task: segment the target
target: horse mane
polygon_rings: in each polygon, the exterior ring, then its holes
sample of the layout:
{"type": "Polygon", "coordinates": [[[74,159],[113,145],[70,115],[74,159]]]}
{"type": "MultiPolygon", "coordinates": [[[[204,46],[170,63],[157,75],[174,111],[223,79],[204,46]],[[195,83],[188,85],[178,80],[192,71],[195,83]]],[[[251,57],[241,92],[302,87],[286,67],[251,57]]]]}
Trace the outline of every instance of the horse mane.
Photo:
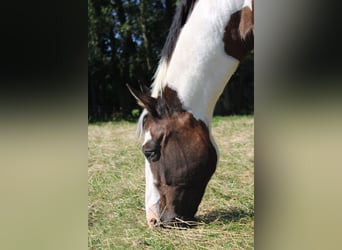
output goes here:
{"type": "MultiPolygon", "coordinates": [[[[161,57],[156,71],[152,79],[153,79],[151,94],[152,97],[156,98],[161,95],[166,83],[165,81],[169,63],[180,33],[182,28],[186,22],[192,11],[195,4],[198,0],[181,0],[178,5],[168,34],[165,43],[161,52],[161,57]]],[[[137,135],[140,139],[144,134],[143,124],[144,118],[147,114],[147,110],[145,108],[139,118],[137,126],[137,135]]]]}
{"type": "Polygon", "coordinates": [[[156,98],[157,96],[161,94],[163,89],[166,84],[165,80],[169,62],[170,62],[172,54],[176,45],[178,38],[182,28],[186,22],[192,11],[195,4],[198,0],[181,0],[177,7],[166,41],[161,52],[161,57],[159,62],[158,67],[153,78],[152,89],[152,96],[156,98]]]}

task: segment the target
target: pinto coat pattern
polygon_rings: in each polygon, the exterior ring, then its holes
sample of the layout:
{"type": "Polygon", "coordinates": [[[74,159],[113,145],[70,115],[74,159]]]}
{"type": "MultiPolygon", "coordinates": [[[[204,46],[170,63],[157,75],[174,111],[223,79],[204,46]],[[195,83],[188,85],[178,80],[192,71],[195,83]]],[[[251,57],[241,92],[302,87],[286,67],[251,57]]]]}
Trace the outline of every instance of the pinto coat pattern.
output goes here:
{"type": "Polygon", "coordinates": [[[144,139],[142,150],[146,158],[145,165],[146,182],[145,203],[147,223],[150,227],[163,223],[172,222],[178,219],[187,220],[193,220],[208,183],[216,168],[218,157],[218,150],[211,133],[211,122],[215,105],[226,84],[236,69],[239,63],[248,52],[253,49],[254,39],[254,2],[250,0],[199,0],[195,1],[183,0],[179,4],[163,49],[152,87],[151,94],[149,88],[144,88],[139,92],[129,87],[132,94],[144,109],[138,123],[138,128],[144,139]]]}

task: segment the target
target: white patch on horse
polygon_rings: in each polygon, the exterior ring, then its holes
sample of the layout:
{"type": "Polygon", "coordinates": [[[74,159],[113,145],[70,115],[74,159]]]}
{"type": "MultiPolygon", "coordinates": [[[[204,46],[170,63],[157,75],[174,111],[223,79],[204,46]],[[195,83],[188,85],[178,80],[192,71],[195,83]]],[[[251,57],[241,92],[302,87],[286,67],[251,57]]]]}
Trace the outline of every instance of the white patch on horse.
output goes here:
{"type": "MultiPolygon", "coordinates": [[[[160,195],[158,190],[155,185],[156,181],[153,176],[152,171],[151,171],[149,162],[145,158],[145,176],[146,180],[145,197],[145,207],[147,222],[152,227],[154,223],[152,221],[158,222],[160,220],[159,215],[159,207],[160,195]]],[[[143,145],[145,144],[152,139],[152,137],[150,131],[146,131],[144,140],[143,145]]]]}
{"type": "Polygon", "coordinates": [[[155,220],[156,223],[160,220],[159,216],[160,212],[159,209],[160,195],[155,185],[154,186],[155,181],[153,175],[151,171],[149,162],[145,159],[145,175],[146,179],[145,198],[145,206],[147,222],[149,226],[153,226],[153,222],[151,225],[151,221],[155,220]]]}
{"type": "Polygon", "coordinates": [[[243,5],[242,8],[247,7],[245,6],[249,7],[253,12],[252,4],[252,0],[245,0],[243,5]]]}
{"type": "Polygon", "coordinates": [[[252,0],[233,0],[229,1],[215,0],[201,0],[196,3],[192,12],[182,29],[171,57],[169,64],[162,57],[157,70],[154,79],[152,91],[152,96],[156,97],[166,85],[177,91],[179,97],[183,104],[184,109],[192,113],[196,119],[202,120],[210,129],[213,112],[216,103],[224,88],[226,83],[238,67],[239,61],[225,53],[223,39],[225,27],[230,19],[231,15],[246,6],[252,9],[252,0]]]}
{"type": "Polygon", "coordinates": [[[152,140],[152,136],[150,132],[151,131],[147,131],[145,134],[143,145],[144,146],[148,141],[152,140]]]}
{"type": "Polygon", "coordinates": [[[181,32],[174,50],[169,64],[165,82],[167,82],[168,86],[177,91],[185,109],[190,111],[196,118],[204,121],[209,128],[210,126],[214,107],[228,80],[237,69],[239,61],[225,53],[223,38],[225,28],[232,14],[241,9],[244,3],[243,1],[224,1],[202,0],[196,4],[192,13],[181,32]]]}

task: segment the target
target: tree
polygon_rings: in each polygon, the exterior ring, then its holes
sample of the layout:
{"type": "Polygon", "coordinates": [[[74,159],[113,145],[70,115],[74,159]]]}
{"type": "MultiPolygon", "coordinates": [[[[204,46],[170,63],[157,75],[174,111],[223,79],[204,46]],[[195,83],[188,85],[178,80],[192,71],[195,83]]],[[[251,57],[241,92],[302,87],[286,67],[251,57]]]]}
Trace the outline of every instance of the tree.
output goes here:
{"type": "Polygon", "coordinates": [[[126,88],[126,83],[137,86],[138,81],[142,82],[149,85],[158,61],[159,54],[164,42],[168,28],[171,22],[175,5],[175,1],[137,0],[133,1],[123,0],[88,0],[88,62],[89,120],[105,120],[118,113],[129,114],[135,103],[129,94],[126,88]]]}

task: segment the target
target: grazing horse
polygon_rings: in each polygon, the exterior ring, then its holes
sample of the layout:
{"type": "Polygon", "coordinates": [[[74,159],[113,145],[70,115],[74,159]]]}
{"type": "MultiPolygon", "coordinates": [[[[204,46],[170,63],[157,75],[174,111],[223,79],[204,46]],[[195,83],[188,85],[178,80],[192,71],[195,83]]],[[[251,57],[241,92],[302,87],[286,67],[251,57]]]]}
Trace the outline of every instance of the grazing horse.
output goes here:
{"type": "Polygon", "coordinates": [[[144,108],[138,122],[138,130],[144,138],[142,149],[145,156],[145,168],[146,182],[145,203],[147,223],[150,227],[169,222],[193,220],[208,183],[215,170],[218,159],[218,151],[211,133],[211,122],[215,105],[227,82],[237,68],[239,63],[249,51],[253,49],[254,37],[254,0],[181,0],[178,6],[165,44],[162,51],[160,60],[151,89],[142,87],[140,92],[127,86],[140,105],[144,108]]]}

